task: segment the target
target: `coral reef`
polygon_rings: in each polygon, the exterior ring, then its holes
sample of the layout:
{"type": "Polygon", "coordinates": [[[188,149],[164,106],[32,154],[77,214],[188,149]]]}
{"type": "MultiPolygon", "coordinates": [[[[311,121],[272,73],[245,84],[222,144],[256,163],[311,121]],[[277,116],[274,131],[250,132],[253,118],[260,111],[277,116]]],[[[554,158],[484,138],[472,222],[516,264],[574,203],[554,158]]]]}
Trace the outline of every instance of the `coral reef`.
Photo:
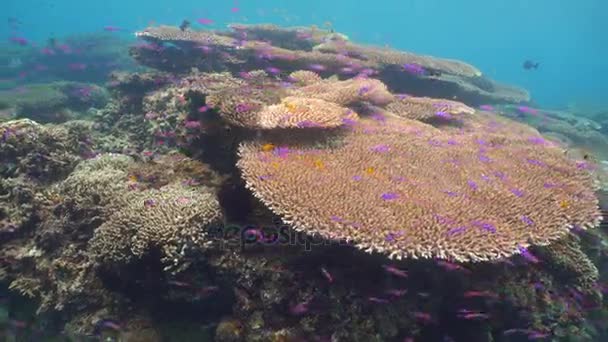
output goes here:
{"type": "Polygon", "coordinates": [[[322,38],[322,42],[310,48],[310,43],[315,41],[316,32],[301,32],[301,28],[278,29],[272,26],[246,26],[238,25],[229,33],[186,30],[167,26],[149,27],[135,34],[150,42],[131,49],[131,55],[142,64],[168,71],[186,71],[195,66],[203,71],[230,71],[236,73],[247,69],[251,70],[263,65],[274,74],[305,70],[315,71],[325,76],[336,74],[348,76],[360,73],[368,74],[372,72],[378,73],[378,78],[387,84],[392,91],[410,93],[414,95],[444,98],[454,98],[471,105],[487,103],[518,103],[530,101],[530,96],[526,91],[497,83],[482,77],[480,71],[466,63],[386,49],[381,49],[357,45],[344,39],[342,34],[334,33],[322,38]],[[279,37],[295,35],[294,44],[285,45],[280,43],[279,37]],[[252,32],[252,40],[242,38],[252,32]]]}
{"type": "Polygon", "coordinates": [[[6,107],[13,107],[16,113],[16,118],[28,118],[41,123],[59,123],[82,116],[78,114],[83,112],[92,107],[103,107],[109,99],[106,90],[96,85],[70,82],[57,82],[46,84],[34,84],[22,87],[15,90],[0,92],[0,103],[6,107]]]}
{"type": "MultiPolygon", "coordinates": [[[[0,278],[13,293],[27,298],[30,304],[8,303],[12,324],[48,332],[63,331],[74,340],[84,338],[129,341],[423,341],[600,340],[608,333],[605,289],[608,246],[606,231],[606,193],[596,189],[607,184],[603,163],[575,146],[600,143],[600,130],[594,121],[560,113],[548,112],[549,126],[530,121],[534,108],[488,105],[529,101],[526,91],[497,84],[468,63],[355,44],[342,34],[316,28],[234,24],[229,31],[198,31],[165,26],[148,28],[137,35],[145,41],[129,50],[139,63],[159,70],[140,73],[113,73],[107,85],[111,99],[86,112],[89,120],[44,125],[27,119],[0,122],[0,278]],[[31,305],[31,317],[13,319],[31,305]]],[[[82,84],[54,83],[40,86],[75,111],[85,111],[92,103],[72,95],[82,84]]],[[[34,114],[45,120],[55,107],[33,101],[34,114]]],[[[44,340],[14,330],[22,340],[44,340]]]]}

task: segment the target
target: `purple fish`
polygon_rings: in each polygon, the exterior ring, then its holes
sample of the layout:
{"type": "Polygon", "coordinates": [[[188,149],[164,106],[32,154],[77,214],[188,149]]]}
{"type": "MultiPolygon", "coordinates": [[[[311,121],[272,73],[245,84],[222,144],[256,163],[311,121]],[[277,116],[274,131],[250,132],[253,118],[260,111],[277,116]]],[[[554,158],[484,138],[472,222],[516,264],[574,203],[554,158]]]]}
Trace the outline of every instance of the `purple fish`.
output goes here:
{"type": "Polygon", "coordinates": [[[407,63],[403,65],[403,67],[405,71],[415,75],[421,75],[425,74],[425,69],[421,66],[419,64],[413,63],[407,63]]]}
{"type": "Polygon", "coordinates": [[[444,119],[450,119],[453,117],[450,114],[444,111],[437,111],[436,114],[436,116],[444,119]]]}
{"type": "Polygon", "coordinates": [[[381,153],[388,152],[389,150],[389,146],[385,144],[381,144],[374,146],[370,149],[374,152],[377,152],[381,153]]]}
{"type": "Polygon", "coordinates": [[[528,225],[533,225],[533,221],[527,216],[526,215],[522,215],[521,218],[522,221],[528,225]]]}
{"type": "Polygon", "coordinates": [[[399,195],[395,193],[390,192],[388,193],[383,193],[381,196],[382,199],[385,200],[393,200],[399,198],[399,195]]]}
{"type": "Polygon", "coordinates": [[[297,125],[298,128],[305,128],[317,127],[321,126],[317,123],[313,122],[309,120],[303,120],[305,121],[298,122],[297,125]]]}
{"type": "Polygon", "coordinates": [[[471,180],[468,180],[467,183],[472,190],[478,190],[478,186],[477,183],[471,180]]]}
{"type": "Polygon", "coordinates": [[[447,234],[451,236],[454,235],[463,233],[467,228],[466,226],[461,226],[450,229],[447,233],[447,234]]]}
{"type": "Polygon", "coordinates": [[[524,193],[520,189],[512,188],[514,189],[510,189],[510,190],[515,196],[519,197],[523,197],[524,193]]]}
{"type": "Polygon", "coordinates": [[[538,263],[539,261],[528,249],[518,244],[517,248],[521,255],[527,260],[533,263],[538,263]]]}
{"type": "Polygon", "coordinates": [[[491,160],[488,156],[481,154],[480,155],[479,153],[478,158],[481,162],[490,162],[491,160]]]}

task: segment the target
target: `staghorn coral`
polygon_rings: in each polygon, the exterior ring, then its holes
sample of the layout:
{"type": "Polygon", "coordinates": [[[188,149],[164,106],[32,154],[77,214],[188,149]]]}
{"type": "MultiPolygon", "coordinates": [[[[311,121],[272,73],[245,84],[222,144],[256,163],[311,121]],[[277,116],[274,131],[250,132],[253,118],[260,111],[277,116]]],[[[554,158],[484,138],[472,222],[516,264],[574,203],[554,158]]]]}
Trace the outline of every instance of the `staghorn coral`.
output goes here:
{"type": "Polygon", "coordinates": [[[153,189],[127,194],[124,206],[99,227],[90,243],[90,251],[97,261],[110,266],[115,263],[125,264],[134,259],[140,258],[155,249],[159,249],[162,254],[161,260],[165,265],[167,270],[175,270],[182,266],[186,253],[193,249],[204,249],[209,243],[205,238],[207,228],[221,221],[222,213],[214,194],[203,189],[196,191],[179,184],[171,184],[157,190],[153,189]]]}
{"type": "Polygon", "coordinates": [[[436,128],[414,121],[389,117],[362,120],[342,137],[341,145],[322,149],[290,144],[289,140],[273,141],[280,152],[265,152],[258,143],[244,143],[239,150],[240,159],[238,165],[249,189],[270,208],[299,230],[331,239],[353,241],[361,250],[382,252],[392,258],[415,257],[437,257],[465,261],[480,261],[496,259],[520,253],[529,245],[545,245],[564,236],[573,224],[583,227],[596,226],[601,219],[591,176],[571,162],[557,149],[530,144],[527,140],[510,136],[469,134],[457,136],[438,134],[436,128]]]}
{"type": "Polygon", "coordinates": [[[14,280],[10,283],[9,288],[11,290],[19,292],[23,296],[31,298],[36,298],[41,291],[43,286],[38,279],[25,277],[21,277],[14,280]]]}
{"type": "Polygon", "coordinates": [[[468,114],[470,115],[475,113],[474,109],[469,107],[462,103],[454,101],[424,97],[418,97],[404,96],[386,106],[386,109],[391,112],[398,115],[409,119],[422,121],[439,117],[448,118],[452,115],[468,114]]]}
{"type": "Polygon", "coordinates": [[[0,178],[0,243],[13,237],[24,228],[30,225],[37,220],[36,213],[36,209],[34,204],[35,192],[34,186],[22,178],[0,178]]]}

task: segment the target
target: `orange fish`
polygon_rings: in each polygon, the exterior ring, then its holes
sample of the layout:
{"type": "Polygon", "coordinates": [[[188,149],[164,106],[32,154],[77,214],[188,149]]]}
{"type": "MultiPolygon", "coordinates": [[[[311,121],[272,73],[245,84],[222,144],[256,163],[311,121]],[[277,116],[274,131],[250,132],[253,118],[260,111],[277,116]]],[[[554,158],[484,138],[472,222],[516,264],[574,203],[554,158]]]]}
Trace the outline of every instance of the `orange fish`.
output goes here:
{"type": "Polygon", "coordinates": [[[566,200],[563,200],[559,202],[560,207],[564,209],[566,209],[570,207],[570,202],[566,200]]]}
{"type": "Polygon", "coordinates": [[[262,146],[262,151],[267,152],[274,150],[275,146],[274,144],[268,143],[263,145],[262,146]]]}
{"type": "Polygon", "coordinates": [[[365,173],[369,175],[371,175],[375,172],[375,168],[373,167],[369,167],[365,169],[365,173]]]}
{"type": "Polygon", "coordinates": [[[285,104],[284,104],[286,108],[287,108],[289,112],[294,113],[296,110],[296,106],[295,104],[286,102],[285,104]]]}
{"type": "Polygon", "coordinates": [[[320,169],[324,169],[325,165],[324,165],[323,161],[319,160],[315,160],[314,163],[315,168],[320,169]]]}

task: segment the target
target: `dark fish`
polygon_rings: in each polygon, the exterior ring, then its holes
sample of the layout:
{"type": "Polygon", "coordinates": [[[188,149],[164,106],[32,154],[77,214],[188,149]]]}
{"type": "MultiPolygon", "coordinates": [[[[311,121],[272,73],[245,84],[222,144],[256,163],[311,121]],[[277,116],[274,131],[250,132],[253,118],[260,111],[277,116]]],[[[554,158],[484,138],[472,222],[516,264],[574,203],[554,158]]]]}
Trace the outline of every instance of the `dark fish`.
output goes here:
{"type": "Polygon", "coordinates": [[[180,25],[179,27],[181,31],[185,31],[186,29],[190,28],[191,23],[187,20],[184,19],[180,25]]]}
{"type": "Polygon", "coordinates": [[[525,60],[523,64],[523,67],[525,70],[538,69],[538,68],[540,64],[539,62],[535,62],[530,60],[525,60]]]}
{"type": "Polygon", "coordinates": [[[51,48],[55,48],[57,46],[57,42],[56,38],[50,37],[52,38],[49,38],[47,42],[47,46],[51,48]]]}

